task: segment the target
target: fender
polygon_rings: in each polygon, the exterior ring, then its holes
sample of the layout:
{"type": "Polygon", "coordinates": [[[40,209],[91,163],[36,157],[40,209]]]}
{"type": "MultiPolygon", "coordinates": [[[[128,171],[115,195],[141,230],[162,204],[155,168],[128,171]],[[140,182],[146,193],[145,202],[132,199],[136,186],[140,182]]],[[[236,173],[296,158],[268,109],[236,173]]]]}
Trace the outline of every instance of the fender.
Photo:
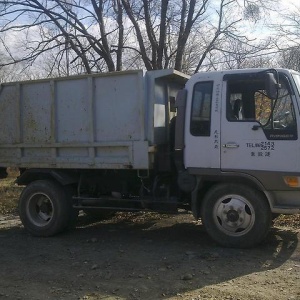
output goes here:
{"type": "Polygon", "coordinates": [[[79,179],[79,174],[78,174],[72,170],[67,170],[45,169],[27,169],[20,173],[22,174],[16,179],[16,183],[19,185],[27,185],[32,182],[37,180],[48,179],[53,180],[59,183],[64,186],[70,184],[77,183],[79,179]]]}
{"type": "MultiPolygon", "coordinates": [[[[223,172],[218,169],[210,169],[192,168],[188,168],[189,174],[194,175],[197,179],[195,187],[191,193],[191,208],[193,216],[197,221],[201,216],[201,201],[205,194],[212,185],[223,182],[224,183],[237,182],[245,184],[253,187],[259,190],[265,194],[265,189],[262,183],[255,177],[249,174],[244,173],[240,172],[223,172]]],[[[272,202],[270,198],[266,196],[270,206],[272,207],[272,202]]]]}

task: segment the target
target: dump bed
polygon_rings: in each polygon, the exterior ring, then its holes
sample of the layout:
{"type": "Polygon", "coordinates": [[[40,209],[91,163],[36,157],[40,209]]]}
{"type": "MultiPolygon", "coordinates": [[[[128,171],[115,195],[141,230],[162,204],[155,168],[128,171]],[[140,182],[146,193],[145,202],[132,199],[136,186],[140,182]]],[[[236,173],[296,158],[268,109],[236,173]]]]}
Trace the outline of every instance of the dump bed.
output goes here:
{"type": "Polygon", "coordinates": [[[173,113],[170,113],[170,97],[175,97],[178,90],[184,86],[188,76],[173,70],[148,71],[129,71],[40,80],[2,84],[0,91],[0,167],[15,166],[25,168],[97,168],[120,169],[126,168],[141,169],[151,168],[151,152],[155,150],[155,146],[168,143],[168,123],[173,113]]]}

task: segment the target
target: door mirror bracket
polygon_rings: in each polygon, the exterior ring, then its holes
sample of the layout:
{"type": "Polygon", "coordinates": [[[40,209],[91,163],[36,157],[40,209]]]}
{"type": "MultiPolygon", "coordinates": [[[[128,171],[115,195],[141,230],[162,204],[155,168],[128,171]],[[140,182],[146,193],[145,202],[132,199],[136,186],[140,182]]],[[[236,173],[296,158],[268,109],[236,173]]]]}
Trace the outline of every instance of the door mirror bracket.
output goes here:
{"type": "Polygon", "coordinates": [[[260,127],[261,129],[261,125],[253,125],[252,130],[257,131],[260,127]]]}

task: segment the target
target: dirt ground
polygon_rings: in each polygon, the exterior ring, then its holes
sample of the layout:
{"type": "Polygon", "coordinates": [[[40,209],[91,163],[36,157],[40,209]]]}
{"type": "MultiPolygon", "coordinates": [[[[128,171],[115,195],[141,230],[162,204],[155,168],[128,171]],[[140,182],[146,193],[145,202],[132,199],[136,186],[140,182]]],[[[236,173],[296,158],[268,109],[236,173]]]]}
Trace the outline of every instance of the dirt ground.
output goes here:
{"type": "Polygon", "coordinates": [[[297,222],[290,221],[277,224],[270,232],[264,243],[256,248],[243,250],[221,248],[211,241],[200,223],[195,222],[189,213],[170,216],[147,213],[118,213],[113,218],[99,222],[93,220],[82,214],[79,218],[76,229],[51,238],[38,238],[30,236],[23,228],[16,214],[15,203],[19,189],[7,181],[7,187],[0,186],[0,203],[9,203],[0,207],[0,299],[42,299],[91,299],[119,300],[128,299],[165,299],[172,300],[187,299],[191,300],[210,299],[248,300],[253,299],[300,299],[300,229],[297,222]]]}

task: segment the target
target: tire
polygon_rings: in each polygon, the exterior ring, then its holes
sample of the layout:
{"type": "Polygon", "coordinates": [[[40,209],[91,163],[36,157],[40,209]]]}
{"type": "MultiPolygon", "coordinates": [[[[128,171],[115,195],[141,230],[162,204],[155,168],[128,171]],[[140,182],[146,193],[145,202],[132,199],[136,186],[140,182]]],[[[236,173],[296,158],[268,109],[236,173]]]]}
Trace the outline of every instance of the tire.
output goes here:
{"type": "Polygon", "coordinates": [[[73,209],[67,192],[58,184],[52,181],[46,180],[40,180],[30,183],[23,191],[19,200],[19,212],[20,218],[26,230],[35,236],[41,236],[45,237],[52,236],[61,232],[67,228],[72,217],[73,209]]]}
{"type": "Polygon", "coordinates": [[[266,236],[271,225],[271,213],[269,205],[266,199],[262,193],[245,185],[233,184],[220,184],[211,188],[205,196],[203,200],[201,212],[203,224],[211,238],[219,244],[226,247],[239,248],[247,248],[252,247],[260,243],[266,236]]]}

